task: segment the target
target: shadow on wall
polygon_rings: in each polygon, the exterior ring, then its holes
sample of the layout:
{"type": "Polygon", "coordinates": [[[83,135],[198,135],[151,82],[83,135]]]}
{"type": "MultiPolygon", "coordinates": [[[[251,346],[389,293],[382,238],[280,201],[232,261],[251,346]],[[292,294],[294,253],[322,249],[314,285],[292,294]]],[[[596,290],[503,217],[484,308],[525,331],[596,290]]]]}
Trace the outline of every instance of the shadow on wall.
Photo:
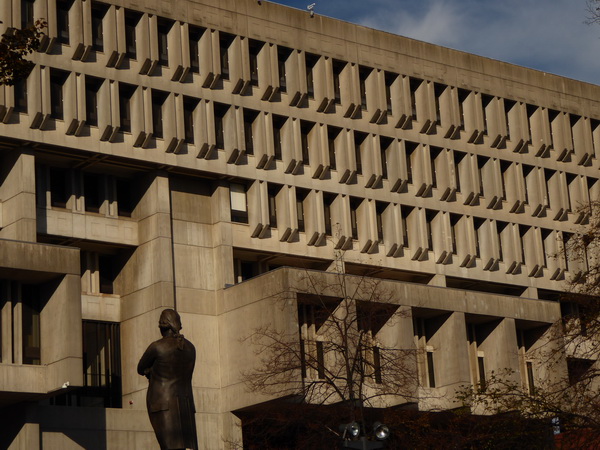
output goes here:
{"type": "Polygon", "coordinates": [[[58,449],[81,448],[88,450],[107,450],[106,427],[106,414],[103,408],[42,407],[36,404],[21,403],[3,408],[0,412],[0,423],[2,423],[2,431],[0,435],[0,448],[8,448],[12,447],[32,449],[41,448],[51,450],[58,449]]]}

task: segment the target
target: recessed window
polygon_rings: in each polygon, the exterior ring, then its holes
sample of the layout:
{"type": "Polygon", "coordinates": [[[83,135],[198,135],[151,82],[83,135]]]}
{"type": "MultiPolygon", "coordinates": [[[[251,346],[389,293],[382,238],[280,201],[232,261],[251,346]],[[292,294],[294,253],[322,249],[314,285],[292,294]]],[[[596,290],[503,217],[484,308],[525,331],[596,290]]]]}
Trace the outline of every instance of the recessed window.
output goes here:
{"type": "Polygon", "coordinates": [[[308,195],[309,191],[304,189],[300,189],[296,188],[296,207],[298,226],[298,232],[305,232],[305,224],[304,203],[305,200],[308,195]]]}
{"type": "Polygon", "coordinates": [[[411,106],[411,110],[412,120],[417,120],[417,91],[420,87],[424,80],[413,78],[411,77],[409,82],[410,94],[411,106]]]}
{"type": "Polygon", "coordinates": [[[219,48],[220,61],[221,69],[221,78],[224,80],[229,80],[229,57],[228,53],[230,45],[234,42],[235,36],[225,33],[220,33],[219,48]]]}
{"type": "Polygon", "coordinates": [[[361,101],[361,106],[363,110],[367,110],[367,93],[366,82],[373,69],[368,67],[360,66],[359,69],[359,86],[361,101]]]}
{"type": "Polygon", "coordinates": [[[254,155],[254,135],[253,131],[254,123],[258,116],[258,112],[248,109],[244,109],[243,115],[244,123],[244,136],[245,142],[246,154],[250,155],[254,155]]]}
{"type": "Polygon", "coordinates": [[[278,65],[279,87],[280,92],[284,93],[287,92],[286,66],[287,61],[292,52],[289,48],[278,46],[277,51],[278,65]]]}
{"type": "Polygon", "coordinates": [[[104,44],[103,35],[104,37],[103,20],[109,6],[95,2],[93,2],[92,5],[92,47],[95,51],[100,52],[104,52],[104,44]]]}
{"type": "Polygon", "coordinates": [[[121,132],[131,133],[132,117],[131,113],[132,109],[132,98],[136,88],[135,86],[122,83],[119,83],[119,104],[120,126],[119,128],[121,132]]]}
{"type": "Polygon", "coordinates": [[[392,143],[394,142],[392,138],[382,136],[380,139],[380,149],[382,169],[382,179],[388,179],[388,153],[390,152],[392,143]]]}
{"type": "Polygon", "coordinates": [[[99,213],[102,205],[106,197],[106,191],[105,178],[103,175],[92,173],[84,173],[83,176],[84,188],[85,210],[89,212],[99,213]]]}
{"type": "Polygon", "coordinates": [[[163,110],[163,106],[168,96],[167,92],[152,90],[152,113],[153,133],[153,137],[161,139],[164,137],[163,110]]]}
{"type": "Polygon", "coordinates": [[[393,111],[392,90],[392,86],[398,77],[398,74],[389,72],[385,72],[385,85],[386,99],[387,113],[391,115],[393,111]]]}
{"type": "Polygon", "coordinates": [[[304,165],[310,165],[310,145],[309,136],[312,129],[313,129],[314,123],[305,121],[301,121],[301,139],[302,161],[304,165]]]}
{"type": "Polygon", "coordinates": [[[125,14],[125,30],[126,52],[129,59],[135,60],[137,57],[136,30],[137,25],[141,17],[141,14],[128,10],[127,10],[125,14]]]}
{"type": "Polygon", "coordinates": [[[231,217],[231,222],[244,223],[248,223],[248,212],[247,208],[246,187],[245,185],[237,183],[231,183],[230,186],[231,217]]]}
{"type": "Polygon", "coordinates": [[[333,60],[332,64],[333,72],[333,77],[334,99],[335,104],[341,104],[341,83],[340,78],[341,74],[345,67],[347,63],[343,61],[333,60]]]}
{"type": "Polygon", "coordinates": [[[90,126],[98,127],[98,93],[103,81],[104,80],[94,77],[86,76],[85,81],[85,85],[86,103],[85,107],[86,111],[86,123],[90,126]]]}
{"type": "Polygon", "coordinates": [[[229,107],[225,104],[215,103],[214,106],[214,119],[215,133],[216,145],[218,149],[225,149],[224,136],[224,119],[229,107]]]}
{"type": "Polygon", "coordinates": [[[324,203],[324,211],[325,233],[328,236],[332,236],[332,205],[335,199],[335,195],[329,194],[325,194],[323,199],[324,203]]]}
{"type": "Polygon", "coordinates": [[[366,139],[367,134],[362,132],[354,131],[354,150],[356,166],[356,173],[360,175],[362,172],[362,146],[366,139]]]}
{"type": "Polygon", "coordinates": [[[20,79],[13,85],[14,99],[14,112],[21,113],[28,113],[27,96],[27,79],[20,79]]]}
{"type": "Polygon", "coordinates": [[[62,44],[69,44],[69,11],[72,5],[72,1],[66,0],[58,0],[56,3],[57,36],[57,41],[62,44]]]}
{"type": "Polygon", "coordinates": [[[66,169],[60,168],[50,168],[49,174],[50,178],[50,193],[51,206],[62,208],[66,208],[68,200],[69,200],[72,193],[70,172],[66,169]]]}
{"type": "Polygon", "coordinates": [[[308,98],[313,99],[314,97],[314,69],[319,59],[319,56],[313,54],[307,53],[305,54],[306,70],[306,78],[307,90],[308,98]]]}
{"type": "Polygon", "coordinates": [[[21,0],[21,28],[24,29],[33,27],[35,22],[34,13],[34,6],[35,0],[21,0]]]}
{"type": "Polygon", "coordinates": [[[64,120],[64,92],[63,94],[64,85],[70,73],[64,71],[52,69],[50,75],[50,86],[51,108],[51,112],[50,116],[55,119],[60,120],[64,120]]]}
{"type": "Polygon", "coordinates": [[[335,142],[341,131],[341,129],[336,127],[329,126],[327,127],[328,137],[328,145],[329,165],[331,170],[336,170],[337,166],[336,154],[335,149],[335,142]]]}
{"type": "Polygon", "coordinates": [[[282,130],[287,118],[283,116],[274,115],[272,121],[273,119],[273,132],[274,154],[274,160],[282,160],[282,130]]]}
{"type": "Polygon", "coordinates": [[[270,184],[268,187],[268,206],[269,220],[269,224],[271,228],[277,228],[277,203],[276,199],[279,192],[282,186],[270,184]]]}
{"type": "Polygon", "coordinates": [[[363,200],[363,199],[352,197],[350,199],[350,219],[352,238],[355,240],[357,240],[359,236],[358,227],[358,221],[357,219],[358,209],[363,200]]]}
{"type": "Polygon", "coordinates": [[[250,76],[250,81],[253,86],[258,86],[259,78],[259,71],[258,56],[265,42],[256,41],[251,39],[249,42],[249,54],[250,76]]]}
{"type": "Polygon", "coordinates": [[[189,28],[189,41],[190,61],[190,65],[191,71],[195,73],[199,73],[200,65],[200,55],[199,57],[200,40],[204,31],[205,30],[199,27],[191,26],[189,28]]]}
{"type": "Polygon", "coordinates": [[[168,35],[174,23],[173,21],[163,18],[159,18],[157,26],[158,48],[158,61],[160,65],[164,66],[168,66],[168,35]]]}
{"type": "Polygon", "coordinates": [[[184,96],[183,100],[184,118],[185,143],[189,144],[193,144],[195,140],[194,137],[194,112],[196,108],[199,103],[199,100],[191,97],[186,97],[184,96]]]}

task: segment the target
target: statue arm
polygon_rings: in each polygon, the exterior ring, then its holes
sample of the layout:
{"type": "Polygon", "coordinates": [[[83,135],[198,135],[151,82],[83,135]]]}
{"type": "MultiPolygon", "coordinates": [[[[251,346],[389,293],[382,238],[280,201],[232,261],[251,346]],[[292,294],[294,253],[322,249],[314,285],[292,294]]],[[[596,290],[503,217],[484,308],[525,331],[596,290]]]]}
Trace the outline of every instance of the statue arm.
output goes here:
{"type": "Polygon", "coordinates": [[[140,360],[138,364],[137,371],[139,375],[145,376],[149,379],[151,375],[153,365],[156,358],[156,349],[154,344],[151,344],[144,353],[140,360]]]}

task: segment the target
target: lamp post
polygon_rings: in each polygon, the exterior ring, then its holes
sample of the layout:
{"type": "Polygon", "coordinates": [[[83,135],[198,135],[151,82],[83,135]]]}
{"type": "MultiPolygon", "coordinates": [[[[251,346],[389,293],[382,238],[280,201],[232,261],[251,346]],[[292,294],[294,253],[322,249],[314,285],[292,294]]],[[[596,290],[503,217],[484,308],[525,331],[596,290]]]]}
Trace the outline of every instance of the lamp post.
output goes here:
{"type": "Polygon", "coordinates": [[[383,449],[385,448],[385,441],[389,436],[390,432],[387,426],[379,422],[375,422],[373,425],[371,436],[364,434],[361,437],[361,430],[359,425],[356,421],[350,423],[340,425],[340,430],[342,433],[342,441],[341,448],[344,449],[370,450],[383,449]]]}

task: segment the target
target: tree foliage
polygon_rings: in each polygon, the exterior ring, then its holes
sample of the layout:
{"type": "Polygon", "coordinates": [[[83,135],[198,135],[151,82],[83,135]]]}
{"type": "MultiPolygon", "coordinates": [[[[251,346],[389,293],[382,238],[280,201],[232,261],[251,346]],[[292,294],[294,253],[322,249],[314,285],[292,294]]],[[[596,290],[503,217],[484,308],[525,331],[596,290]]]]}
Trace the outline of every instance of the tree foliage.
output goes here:
{"type": "Polygon", "coordinates": [[[0,85],[13,85],[18,81],[27,77],[34,65],[33,61],[28,60],[27,56],[39,48],[46,22],[38,19],[32,27],[22,29],[10,28],[0,37],[0,85]]]}

